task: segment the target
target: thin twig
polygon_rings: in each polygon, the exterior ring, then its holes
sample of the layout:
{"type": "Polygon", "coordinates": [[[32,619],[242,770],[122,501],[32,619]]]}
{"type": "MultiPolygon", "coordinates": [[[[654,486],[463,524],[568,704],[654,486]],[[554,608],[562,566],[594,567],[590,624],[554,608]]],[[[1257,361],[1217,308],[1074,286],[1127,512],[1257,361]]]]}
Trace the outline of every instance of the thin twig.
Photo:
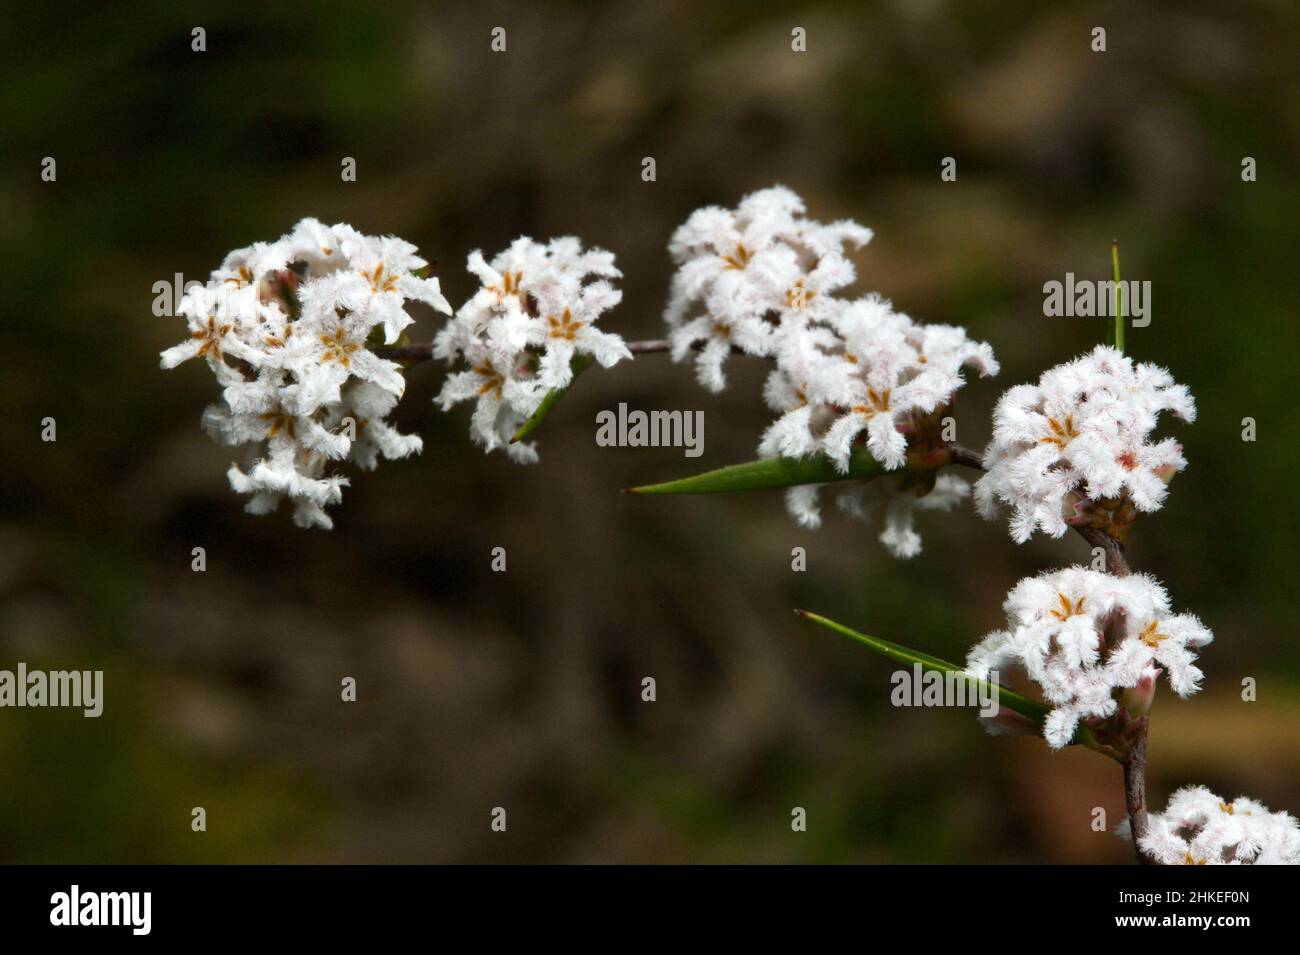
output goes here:
{"type": "Polygon", "coordinates": [[[432,359],[432,342],[425,342],[402,346],[380,346],[372,349],[375,355],[381,358],[390,360],[415,362],[432,359]]]}
{"type": "Polygon", "coordinates": [[[948,447],[951,457],[952,463],[970,467],[981,471],[985,470],[981,455],[956,443],[949,443],[948,447]]]}
{"type": "MultiPolygon", "coordinates": [[[[409,362],[417,362],[432,359],[432,341],[401,346],[379,346],[371,349],[378,357],[391,360],[409,362]]],[[[671,351],[671,343],[667,338],[626,342],[629,351],[635,355],[667,353],[671,351]]],[[[691,347],[698,352],[703,348],[705,342],[697,342],[691,347]]],[[[733,346],[732,354],[743,354],[742,350],[733,346]]]]}
{"type": "Polygon", "coordinates": [[[629,350],[634,354],[665,353],[671,351],[671,342],[667,339],[655,339],[653,340],[635,341],[626,343],[629,350]]]}

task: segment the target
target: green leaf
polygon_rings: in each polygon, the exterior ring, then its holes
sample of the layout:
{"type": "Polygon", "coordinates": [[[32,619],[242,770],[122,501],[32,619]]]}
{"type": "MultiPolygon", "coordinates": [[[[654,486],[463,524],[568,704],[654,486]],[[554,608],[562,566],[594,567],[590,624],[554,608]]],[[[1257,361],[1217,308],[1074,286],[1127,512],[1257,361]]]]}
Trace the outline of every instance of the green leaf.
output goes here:
{"type": "Polygon", "coordinates": [[[1125,342],[1125,322],[1123,292],[1121,285],[1118,245],[1117,240],[1113,240],[1111,253],[1114,285],[1115,290],[1114,306],[1112,310],[1113,319],[1109,337],[1109,343],[1123,353],[1125,342]]]}
{"type": "Polygon", "coordinates": [[[819,455],[800,458],[780,458],[760,460],[721,468],[672,481],[629,488],[628,493],[655,495],[725,493],[874,478],[889,472],[864,448],[858,447],[851,453],[848,472],[840,472],[829,458],[819,455]]]}
{"type": "Polygon", "coordinates": [[[515,443],[528,439],[540,426],[555,405],[567,392],[579,375],[593,363],[594,359],[591,355],[577,355],[571,361],[572,378],[569,385],[563,388],[550,390],[530,417],[525,421],[511,438],[511,443],[515,443]]]}
{"type": "MultiPolygon", "coordinates": [[[[964,667],[897,644],[863,634],[827,618],[806,611],[795,610],[798,615],[851,639],[896,662],[907,664],[920,664],[924,670],[948,673],[966,674],[964,667]]],[[[1049,706],[997,685],[1000,704],[1041,725],[1050,710],[1049,706]]],[[[993,686],[987,682],[966,676],[972,686],[993,686]]]]}

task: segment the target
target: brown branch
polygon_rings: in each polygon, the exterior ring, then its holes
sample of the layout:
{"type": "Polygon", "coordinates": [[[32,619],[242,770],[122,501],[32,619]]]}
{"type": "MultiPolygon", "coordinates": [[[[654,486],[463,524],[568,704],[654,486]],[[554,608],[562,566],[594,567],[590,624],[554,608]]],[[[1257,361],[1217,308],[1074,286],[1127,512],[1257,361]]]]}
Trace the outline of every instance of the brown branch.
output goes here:
{"type": "MultiPolygon", "coordinates": [[[[372,349],[373,353],[381,358],[398,361],[415,362],[432,359],[432,341],[415,344],[400,346],[379,346],[372,349]]],[[[668,353],[671,349],[671,343],[667,338],[626,342],[627,347],[634,355],[668,353]]],[[[699,341],[691,347],[695,350],[701,350],[704,343],[699,341]]],[[[733,346],[732,354],[744,354],[741,350],[733,346]]]]}
{"type": "Polygon", "coordinates": [[[406,361],[415,362],[432,359],[432,342],[426,342],[402,346],[380,346],[372,349],[373,353],[380,358],[397,361],[406,361]]]}
{"type": "Polygon", "coordinates": [[[1093,547],[1103,549],[1107,571],[1118,577],[1126,577],[1132,573],[1127,561],[1124,545],[1119,541],[1097,528],[1074,525],[1074,529],[1093,547]]]}
{"type": "Polygon", "coordinates": [[[1126,805],[1135,853],[1139,864],[1151,865],[1155,862],[1143,852],[1139,845],[1139,839],[1146,834],[1148,827],[1148,812],[1146,802],[1147,730],[1147,718],[1142,716],[1138,723],[1132,746],[1123,764],[1126,805]]]}
{"type": "Polygon", "coordinates": [[[627,348],[634,354],[641,354],[664,353],[671,351],[671,344],[669,340],[665,339],[650,340],[627,342],[627,348]]]}
{"type": "Polygon", "coordinates": [[[981,455],[956,443],[949,443],[948,447],[952,463],[961,465],[981,471],[985,470],[981,455]]]}

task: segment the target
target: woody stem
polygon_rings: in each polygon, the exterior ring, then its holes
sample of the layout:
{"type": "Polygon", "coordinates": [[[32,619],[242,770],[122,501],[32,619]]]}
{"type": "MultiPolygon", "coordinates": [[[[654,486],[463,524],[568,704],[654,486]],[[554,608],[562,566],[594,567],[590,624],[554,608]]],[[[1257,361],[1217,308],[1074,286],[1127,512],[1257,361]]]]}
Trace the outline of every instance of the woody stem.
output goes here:
{"type": "Polygon", "coordinates": [[[1155,864],[1139,847],[1139,840],[1146,835],[1148,824],[1148,813],[1146,804],[1147,720],[1143,717],[1131,748],[1123,763],[1123,768],[1127,813],[1129,818],[1135,854],[1139,863],[1145,865],[1155,864]]]}

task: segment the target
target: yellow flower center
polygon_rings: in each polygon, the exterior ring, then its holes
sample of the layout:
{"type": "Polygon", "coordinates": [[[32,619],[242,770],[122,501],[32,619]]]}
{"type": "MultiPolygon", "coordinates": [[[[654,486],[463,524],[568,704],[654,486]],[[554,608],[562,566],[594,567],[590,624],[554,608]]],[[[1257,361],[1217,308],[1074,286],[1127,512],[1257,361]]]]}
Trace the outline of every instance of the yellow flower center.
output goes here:
{"type": "Polygon", "coordinates": [[[214,315],[208,315],[206,328],[195,330],[192,334],[192,338],[203,341],[197,353],[198,356],[210,356],[219,362],[222,358],[222,354],[220,345],[223,338],[230,330],[232,325],[228,323],[219,325],[214,315]]]}
{"type": "Polygon", "coordinates": [[[296,418],[281,411],[263,414],[259,417],[268,424],[267,437],[275,437],[283,432],[291,439],[296,438],[296,418]]]}
{"type": "Polygon", "coordinates": [[[1050,610],[1051,615],[1059,620],[1064,621],[1070,617],[1084,614],[1085,597],[1078,598],[1077,602],[1073,602],[1064,594],[1058,592],[1058,598],[1059,609],[1050,610]]]}
{"type": "Polygon", "coordinates": [[[474,366],[473,370],[485,380],[481,385],[478,392],[480,396],[492,393],[497,400],[501,400],[504,381],[503,376],[488,364],[474,366]]]}
{"type": "Polygon", "coordinates": [[[523,294],[521,289],[522,277],[522,270],[503,272],[501,284],[488,286],[488,290],[496,294],[498,301],[512,295],[519,296],[522,300],[523,294]]]}
{"type": "Polygon", "coordinates": [[[1049,417],[1048,422],[1051,433],[1040,439],[1040,443],[1051,443],[1063,449],[1079,434],[1075,427],[1072,414],[1066,416],[1063,423],[1049,417]]]}
{"type": "Polygon", "coordinates": [[[746,249],[743,243],[738,243],[734,253],[730,255],[721,256],[726,264],[725,269],[742,270],[747,266],[752,254],[746,249]]]}
{"type": "Polygon", "coordinates": [[[397,291],[399,276],[395,273],[385,271],[384,264],[381,260],[372,272],[361,272],[372,288],[372,294],[377,294],[397,291]]]}
{"type": "Polygon", "coordinates": [[[583,323],[573,319],[569,308],[565,308],[561,316],[557,317],[552,315],[547,316],[547,321],[550,329],[547,337],[574,341],[578,330],[582,327],[583,323]]]}
{"type": "Polygon", "coordinates": [[[340,327],[331,335],[320,335],[320,342],[325,346],[325,351],[321,361],[327,362],[337,359],[342,367],[349,367],[351,354],[358,350],[360,346],[348,338],[344,329],[340,327]]]}
{"type": "Polygon", "coordinates": [[[891,389],[885,389],[879,393],[873,388],[869,387],[867,391],[867,403],[855,405],[851,408],[853,412],[864,415],[869,418],[890,410],[890,403],[891,389]]]}
{"type": "Polygon", "coordinates": [[[1139,636],[1140,640],[1149,647],[1156,650],[1162,642],[1168,638],[1168,635],[1158,632],[1159,620],[1152,620],[1143,630],[1139,636]]]}

